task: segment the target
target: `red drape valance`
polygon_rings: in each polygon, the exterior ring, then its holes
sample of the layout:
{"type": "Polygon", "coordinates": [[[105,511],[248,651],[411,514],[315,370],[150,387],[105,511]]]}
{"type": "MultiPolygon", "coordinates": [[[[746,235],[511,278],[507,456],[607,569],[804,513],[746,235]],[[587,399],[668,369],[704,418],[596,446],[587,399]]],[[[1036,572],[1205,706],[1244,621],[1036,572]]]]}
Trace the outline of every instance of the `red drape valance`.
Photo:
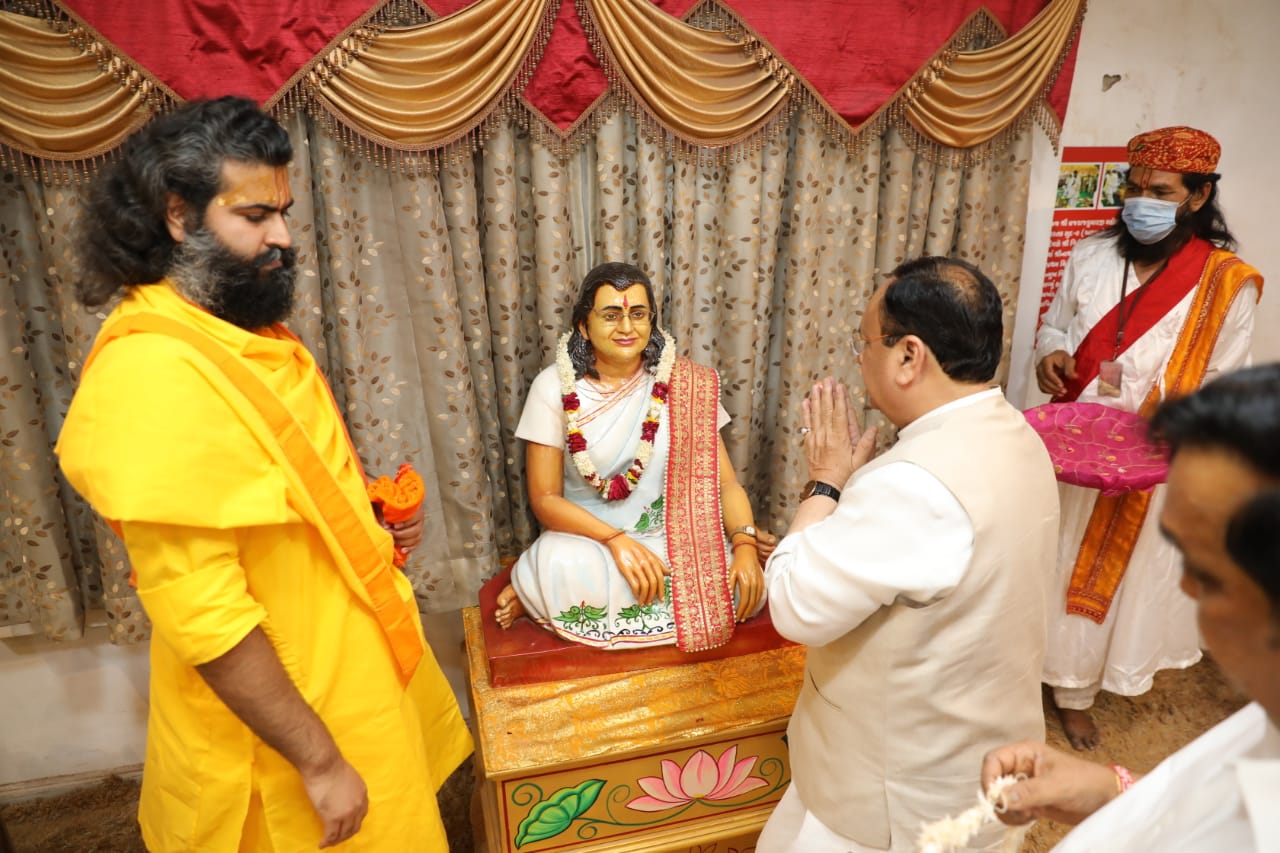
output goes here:
{"type": "Polygon", "coordinates": [[[792,110],[803,108],[852,150],[892,125],[919,151],[955,163],[980,160],[1036,120],[1056,139],[1065,108],[1084,0],[874,0],[238,0],[190,0],[139,7],[110,0],[32,0],[34,13],[0,13],[0,123],[0,162],[60,180],[107,156],[148,116],[182,101],[231,94],[250,97],[281,115],[305,108],[360,153],[409,171],[473,152],[495,120],[517,119],[563,158],[621,104],[636,117],[647,138],[661,139],[681,156],[724,161],[741,156],[777,130],[792,110]]]}
{"type": "MultiPolygon", "coordinates": [[[[368,0],[212,0],[149,4],[146,9],[116,0],[62,0],[66,7],[184,100],[234,93],[265,103],[273,101],[302,68],[378,4],[368,0]]],[[[778,52],[845,122],[855,129],[868,119],[951,38],[971,14],[983,8],[1011,34],[1019,30],[1047,5],[1043,0],[951,0],[924,4],[914,0],[725,0],[720,5],[733,12],[778,52]]],[[[583,32],[573,0],[561,0],[555,29],[523,97],[530,105],[561,130],[569,129],[606,90],[606,78],[583,32]]],[[[1064,118],[1074,57],[1073,50],[1048,97],[1058,119],[1064,118]]],[[[445,16],[469,6],[477,0],[429,0],[421,4],[434,15],[445,16]]],[[[702,3],[697,0],[653,0],[663,10],[682,19],[702,3]]]]}

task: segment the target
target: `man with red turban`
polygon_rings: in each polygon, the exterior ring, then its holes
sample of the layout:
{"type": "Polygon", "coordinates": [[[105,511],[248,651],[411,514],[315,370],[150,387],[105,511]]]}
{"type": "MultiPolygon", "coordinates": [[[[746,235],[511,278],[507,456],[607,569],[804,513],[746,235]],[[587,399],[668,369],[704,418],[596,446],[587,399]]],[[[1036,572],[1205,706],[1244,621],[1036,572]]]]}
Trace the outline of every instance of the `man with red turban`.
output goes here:
{"type": "MultiPolygon", "coordinates": [[[[1219,143],[1204,131],[1179,125],[1138,134],[1128,144],[1129,169],[1124,204],[1115,225],[1076,244],[1038,336],[1036,374],[1039,387],[1056,401],[1096,402],[1149,416],[1163,399],[1188,395],[1214,376],[1248,364],[1255,306],[1262,293],[1262,276],[1232,253],[1236,243],[1217,204],[1219,143]]],[[[1061,484],[1062,523],[1055,588],[1066,598],[1051,605],[1044,681],[1054,688],[1054,700],[1070,743],[1077,749],[1095,748],[1101,739],[1088,711],[1099,689],[1136,696],[1149,690],[1156,670],[1191,666],[1201,658],[1192,602],[1178,593],[1180,566],[1175,548],[1162,536],[1157,523],[1165,489],[1106,497],[1093,489],[1061,484]]]]}

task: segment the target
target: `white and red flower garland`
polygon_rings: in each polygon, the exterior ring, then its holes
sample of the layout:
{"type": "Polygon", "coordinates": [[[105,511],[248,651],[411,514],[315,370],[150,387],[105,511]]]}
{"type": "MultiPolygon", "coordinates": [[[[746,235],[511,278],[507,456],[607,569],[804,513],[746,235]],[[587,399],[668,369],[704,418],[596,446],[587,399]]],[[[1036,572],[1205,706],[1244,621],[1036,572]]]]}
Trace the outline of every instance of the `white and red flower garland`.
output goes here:
{"type": "Polygon", "coordinates": [[[623,500],[632,493],[652,455],[654,441],[660,422],[661,414],[670,393],[670,380],[675,359],[675,341],[662,330],[655,330],[666,341],[658,363],[646,418],[641,427],[641,438],[632,463],[625,471],[606,480],[597,471],[587,451],[588,444],[579,424],[577,414],[580,408],[580,402],[576,393],[576,376],[568,352],[568,343],[572,332],[566,332],[558,341],[556,362],[566,420],[567,446],[576,468],[586,481],[607,501],[623,500]]]}

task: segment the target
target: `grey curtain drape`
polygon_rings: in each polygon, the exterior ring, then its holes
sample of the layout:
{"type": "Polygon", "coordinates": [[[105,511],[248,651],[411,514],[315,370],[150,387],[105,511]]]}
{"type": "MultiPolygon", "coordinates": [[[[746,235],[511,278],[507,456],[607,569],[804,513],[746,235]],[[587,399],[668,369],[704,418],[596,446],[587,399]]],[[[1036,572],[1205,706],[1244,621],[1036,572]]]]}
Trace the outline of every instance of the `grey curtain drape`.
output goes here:
{"type": "MultiPolygon", "coordinates": [[[[367,471],[375,477],[410,459],[428,482],[426,540],[407,566],[426,613],[472,604],[480,582],[536,535],[525,492],[522,448],[513,436],[528,385],[550,357],[583,273],[605,259],[635,262],[651,274],[662,306],[660,322],[676,336],[680,352],[720,370],[724,406],[733,418],[724,435],[733,461],[754,501],[761,526],[784,529],[805,475],[797,433],[800,401],[813,381],[832,372],[863,393],[850,344],[871,289],[901,260],[926,253],[958,256],[977,263],[1000,287],[1006,303],[1006,340],[1011,333],[1023,241],[1031,141],[1028,133],[980,164],[951,168],[920,157],[892,128],[853,154],[800,111],[783,135],[727,165],[696,165],[647,140],[625,113],[616,114],[574,155],[563,162],[512,123],[500,124],[475,156],[425,177],[412,177],[367,163],[303,115],[293,117],[293,234],[300,250],[299,299],[291,324],[325,368],[367,471]]],[[[52,187],[6,172],[0,185],[0,399],[0,625],[28,622],[49,637],[78,637],[86,607],[105,607],[114,639],[127,642],[147,636],[146,618],[128,584],[129,567],[120,544],[58,475],[52,448],[99,320],[72,302],[74,224],[82,187],[52,187]]]]}

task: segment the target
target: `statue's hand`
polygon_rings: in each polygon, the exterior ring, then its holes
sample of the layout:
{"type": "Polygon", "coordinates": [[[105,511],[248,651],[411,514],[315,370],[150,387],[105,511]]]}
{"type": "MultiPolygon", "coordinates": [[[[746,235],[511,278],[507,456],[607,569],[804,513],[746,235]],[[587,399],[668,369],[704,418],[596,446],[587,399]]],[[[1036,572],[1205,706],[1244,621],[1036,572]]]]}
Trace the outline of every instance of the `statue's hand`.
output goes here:
{"type": "Polygon", "coordinates": [[[638,603],[646,606],[656,600],[662,600],[664,593],[664,577],[671,571],[657,555],[628,535],[624,534],[612,538],[606,543],[612,554],[619,571],[628,582],[638,603]]]}
{"type": "Polygon", "coordinates": [[[757,548],[749,547],[740,547],[734,549],[729,572],[730,588],[736,590],[738,594],[736,621],[741,622],[749,618],[759,605],[764,589],[764,576],[757,548]]]}

